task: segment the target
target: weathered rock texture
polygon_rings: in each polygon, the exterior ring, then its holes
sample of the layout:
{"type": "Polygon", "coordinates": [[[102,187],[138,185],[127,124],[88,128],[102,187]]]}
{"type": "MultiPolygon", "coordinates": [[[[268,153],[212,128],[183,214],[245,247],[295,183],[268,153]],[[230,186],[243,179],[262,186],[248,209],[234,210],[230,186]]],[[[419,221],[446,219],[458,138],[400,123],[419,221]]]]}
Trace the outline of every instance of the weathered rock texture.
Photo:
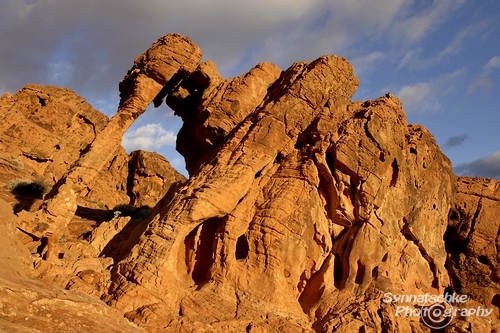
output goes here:
{"type": "Polygon", "coordinates": [[[122,310],[127,318],[153,331],[159,327],[172,332],[231,331],[237,332],[290,331],[344,332],[371,331],[428,331],[416,318],[396,317],[394,305],[380,303],[383,293],[441,293],[450,284],[445,265],[446,255],[443,238],[454,191],[454,178],[449,160],[442,154],[430,133],[420,126],[408,125],[400,101],[389,94],[374,101],[350,102],[358,84],[350,64],[340,57],[325,56],[311,62],[295,64],[283,72],[271,64],[260,64],[242,77],[223,80],[211,62],[202,63],[167,96],[167,103],[185,121],[178,138],[178,150],[184,155],[191,179],[151,220],[138,242],[112,272],[112,285],[104,299],[111,305],[122,310]]]}
{"type": "Polygon", "coordinates": [[[12,212],[12,208],[4,201],[0,199],[0,213],[2,217],[0,225],[0,331],[5,333],[24,332],[45,332],[49,333],[68,332],[80,333],[85,332],[97,332],[110,333],[135,332],[139,333],[145,331],[125,320],[119,312],[110,308],[96,298],[80,293],[76,293],[58,288],[30,278],[32,272],[31,263],[25,263],[30,256],[26,248],[21,245],[15,236],[15,218],[12,212]]]}
{"type": "MultiPolygon", "coordinates": [[[[441,152],[432,135],[420,125],[408,125],[400,100],[389,94],[372,101],[358,102],[349,100],[359,86],[352,67],[344,58],[326,55],[314,61],[295,63],[285,71],[264,62],[238,78],[224,79],[211,61],[200,63],[202,53],[182,36],[166,35],[141,56],[120,86],[122,101],[120,107],[128,110],[123,122],[110,120],[112,130],[110,145],[152,99],[157,107],[164,100],[185,122],[178,136],[177,149],[184,155],[190,179],[181,186],[175,181],[147,219],[137,221],[118,216],[94,229],[86,239],[71,239],[64,244],[64,257],[52,262],[38,261],[34,273],[39,279],[101,298],[135,324],[150,332],[432,332],[419,317],[396,315],[397,303],[384,303],[385,294],[404,295],[441,294],[452,291],[469,295],[470,303],[499,308],[496,248],[499,223],[490,221],[498,208],[498,182],[460,178],[457,188],[450,161],[441,152]],[[189,69],[180,65],[179,59],[189,59],[189,69]]],[[[164,193],[166,187],[157,181],[167,175],[156,170],[157,157],[134,153],[126,186],[135,203],[149,205],[150,198],[144,192],[164,193]],[[135,181],[148,178],[147,191],[135,181]]],[[[498,309],[486,320],[458,317],[445,331],[449,332],[494,332],[498,326],[498,309]]],[[[68,172],[61,183],[70,184],[79,176],[87,187],[98,168],[85,173],[90,154],[77,162],[78,168],[68,172]]],[[[52,214],[71,212],[54,200],[52,214]]],[[[99,136],[89,150],[104,144],[106,136],[99,136]]],[[[67,193],[81,191],[69,185],[67,193]]]]}
{"type": "Polygon", "coordinates": [[[23,216],[28,223],[36,226],[29,231],[36,235],[40,234],[48,238],[48,252],[47,257],[53,257],[53,252],[51,244],[55,244],[75,214],[77,207],[77,198],[95,179],[104,168],[111,161],[120,145],[123,134],[130,126],[146,109],[149,104],[156,98],[174,89],[179,76],[186,76],[195,69],[201,59],[201,50],[187,38],[176,34],[170,34],[156,41],[147,52],[136,59],[133,67],[119,84],[121,100],[117,113],[112,117],[100,133],[98,133],[85,154],[83,154],[56,184],[38,211],[32,216],[23,216]]]}
{"type": "Polygon", "coordinates": [[[186,181],[186,178],[177,172],[164,157],[158,154],[142,151],[133,151],[130,156],[128,183],[129,185],[129,194],[131,198],[131,204],[135,206],[146,206],[153,207],[157,204],[159,199],[165,195],[172,185],[177,185],[186,181]]]}
{"type": "Polygon", "coordinates": [[[56,182],[82,154],[88,150],[90,144],[104,127],[108,121],[107,117],[95,109],[82,98],[68,89],[52,86],[29,84],[14,95],[5,96],[0,99],[0,123],[1,143],[0,150],[8,152],[26,165],[31,167],[41,175],[45,176],[49,181],[56,182]]]}
{"type": "Polygon", "coordinates": [[[483,305],[494,310],[495,315],[499,317],[500,299],[500,217],[500,181],[489,179],[480,178],[458,177],[457,182],[457,192],[454,204],[450,212],[448,229],[445,236],[448,258],[447,264],[449,269],[452,285],[457,292],[468,295],[474,300],[483,305]]]}

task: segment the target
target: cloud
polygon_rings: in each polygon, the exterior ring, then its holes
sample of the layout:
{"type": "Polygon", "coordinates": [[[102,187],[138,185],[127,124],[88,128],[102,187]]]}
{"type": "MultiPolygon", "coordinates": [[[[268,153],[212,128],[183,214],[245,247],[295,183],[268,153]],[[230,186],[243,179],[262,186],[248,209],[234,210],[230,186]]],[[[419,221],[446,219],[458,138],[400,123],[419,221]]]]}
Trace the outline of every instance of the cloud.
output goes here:
{"type": "Polygon", "coordinates": [[[379,51],[375,51],[365,55],[355,58],[351,61],[354,66],[356,74],[359,75],[362,73],[372,71],[377,63],[382,61],[386,59],[387,55],[383,52],[379,51]]]}
{"type": "Polygon", "coordinates": [[[489,73],[498,68],[500,68],[500,56],[496,56],[492,58],[491,58],[484,66],[483,68],[485,72],[485,73],[489,73]]]}
{"type": "MultiPolygon", "coordinates": [[[[398,31],[394,33],[399,33],[401,32],[405,42],[410,44],[423,39],[425,37],[432,31],[445,21],[451,13],[461,7],[465,2],[465,0],[443,0],[439,1],[433,1],[431,5],[422,7],[426,8],[417,12],[407,11],[408,16],[406,20],[401,20],[398,25],[398,31]]],[[[411,8],[414,10],[415,6],[411,8]]]]}
{"type": "Polygon", "coordinates": [[[324,54],[341,53],[364,38],[384,40],[387,36],[398,40],[405,39],[406,30],[393,29],[394,24],[404,28],[406,20],[415,16],[419,18],[413,24],[425,21],[425,32],[430,31],[445,18],[445,9],[455,8],[454,1],[435,1],[430,12],[410,0],[337,0],[275,0],[235,1],[217,0],[209,1],[111,0],[68,1],[64,0],[3,0],[0,6],[0,74],[7,90],[13,93],[29,82],[63,85],[74,90],[92,103],[107,96],[118,95],[117,84],[132,65],[134,58],[143,52],[159,37],[169,32],[176,32],[190,36],[204,51],[205,59],[215,60],[224,75],[240,74],[260,61],[273,61],[282,67],[288,67],[293,61],[314,59],[324,54]]]}
{"type": "Polygon", "coordinates": [[[468,135],[466,134],[460,134],[462,135],[454,136],[453,136],[447,139],[443,146],[443,147],[448,148],[456,147],[457,146],[461,146],[465,140],[469,139],[468,135]]]}
{"type": "Polygon", "coordinates": [[[129,152],[140,149],[145,150],[151,150],[158,149],[166,145],[175,145],[176,141],[176,135],[171,131],[166,130],[159,124],[153,123],[151,124],[144,125],[134,130],[130,130],[124,135],[122,143],[123,147],[129,152]]]}
{"type": "Polygon", "coordinates": [[[480,91],[480,92],[488,90],[492,88],[493,84],[492,80],[490,78],[484,77],[480,77],[468,85],[467,90],[467,94],[471,94],[476,91],[480,91]]]}
{"type": "Polygon", "coordinates": [[[489,156],[467,163],[460,164],[455,167],[454,170],[456,174],[461,175],[476,176],[483,177],[500,179],[500,151],[497,151],[489,156]]]}
{"type": "Polygon", "coordinates": [[[395,95],[400,98],[407,113],[418,113],[440,111],[442,108],[440,100],[456,89],[456,83],[460,77],[462,77],[465,72],[463,68],[450,73],[446,73],[438,77],[427,82],[419,82],[412,85],[403,86],[395,95]]]}

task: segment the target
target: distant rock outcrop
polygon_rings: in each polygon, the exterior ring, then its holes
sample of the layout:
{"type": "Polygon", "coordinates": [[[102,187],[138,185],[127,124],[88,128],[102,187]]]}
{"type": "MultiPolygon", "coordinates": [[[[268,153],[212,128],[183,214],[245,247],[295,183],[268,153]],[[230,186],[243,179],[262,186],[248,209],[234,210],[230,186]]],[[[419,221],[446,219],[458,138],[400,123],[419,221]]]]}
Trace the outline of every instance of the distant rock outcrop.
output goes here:
{"type": "Polygon", "coordinates": [[[60,179],[73,163],[84,153],[88,150],[90,144],[95,138],[96,134],[100,132],[108,121],[107,117],[95,109],[82,98],[69,89],[52,86],[29,84],[14,95],[3,96],[0,100],[0,120],[1,150],[8,152],[26,165],[30,167],[53,183],[60,179]]]}
{"type": "MultiPolygon", "coordinates": [[[[51,185],[57,182],[82,155],[86,153],[97,134],[101,132],[108,121],[107,117],[98,111],[69,89],[52,86],[29,84],[13,95],[5,95],[0,100],[0,153],[7,155],[22,167],[22,170],[11,170],[11,178],[15,180],[16,174],[26,178],[25,174],[42,177],[51,185]]],[[[167,160],[155,153],[143,151],[131,152],[130,157],[120,145],[114,152],[114,156],[97,176],[80,194],[84,199],[110,209],[119,204],[147,205],[154,207],[158,201],[168,190],[172,183],[186,179],[172,168],[167,160]]]]}

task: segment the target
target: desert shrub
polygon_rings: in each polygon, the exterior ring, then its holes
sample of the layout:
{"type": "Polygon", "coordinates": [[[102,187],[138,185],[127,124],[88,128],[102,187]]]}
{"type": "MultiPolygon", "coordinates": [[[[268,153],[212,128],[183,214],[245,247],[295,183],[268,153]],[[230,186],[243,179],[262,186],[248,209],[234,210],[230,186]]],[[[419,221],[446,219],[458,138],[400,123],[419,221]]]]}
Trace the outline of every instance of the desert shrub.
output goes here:
{"type": "Polygon", "coordinates": [[[18,160],[19,159],[12,158],[12,164],[17,167],[17,168],[22,169],[24,168],[24,164],[23,162],[18,160]]]}
{"type": "Polygon", "coordinates": [[[48,192],[51,187],[43,178],[39,177],[34,180],[17,179],[9,181],[7,185],[7,189],[13,193],[40,196],[48,192]]]}
{"type": "Polygon", "coordinates": [[[122,216],[129,216],[134,220],[141,220],[147,218],[150,214],[152,210],[151,207],[147,206],[136,207],[130,204],[119,204],[113,208],[114,215],[115,217],[122,216]]]}

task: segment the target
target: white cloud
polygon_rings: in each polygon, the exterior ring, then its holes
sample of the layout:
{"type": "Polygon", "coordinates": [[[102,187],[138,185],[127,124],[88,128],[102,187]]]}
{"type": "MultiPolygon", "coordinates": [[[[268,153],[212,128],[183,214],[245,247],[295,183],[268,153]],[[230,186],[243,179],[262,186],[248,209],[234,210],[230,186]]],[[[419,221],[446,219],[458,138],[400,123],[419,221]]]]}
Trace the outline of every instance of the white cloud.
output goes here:
{"type": "Polygon", "coordinates": [[[354,66],[356,74],[359,76],[362,73],[372,71],[378,62],[385,60],[388,56],[383,52],[379,51],[375,51],[366,55],[355,58],[351,61],[354,66]]]}
{"type": "Polygon", "coordinates": [[[412,85],[403,86],[395,95],[400,98],[407,113],[419,113],[431,111],[438,111],[442,108],[440,101],[444,96],[454,91],[456,82],[466,72],[462,69],[450,73],[444,74],[434,79],[427,82],[419,82],[412,85]]]}
{"type": "Polygon", "coordinates": [[[171,131],[165,130],[160,124],[154,123],[145,125],[133,130],[130,130],[124,135],[122,144],[128,152],[139,149],[146,150],[151,150],[158,149],[166,145],[175,145],[176,141],[176,135],[171,131]]]}
{"type": "Polygon", "coordinates": [[[498,151],[488,156],[471,162],[458,165],[453,170],[459,175],[477,176],[484,177],[500,179],[500,151],[498,151]]]}
{"type": "MultiPolygon", "coordinates": [[[[401,20],[399,23],[399,29],[403,34],[406,42],[413,43],[422,39],[427,36],[430,32],[444,22],[451,13],[465,3],[465,0],[442,0],[438,1],[433,1],[433,3],[425,9],[420,12],[415,13],[411,13],[409,17],[405,20],[401,20]]],[[[400,33],[397,30],[396,33],[400,33]]]]}
{"type": "Polygon", "coordinates": [[[429,96],[431,92],[431,84],[422,82],[409,86],[404,86],[397,92],[397,96],[402,100],[404,106],[407,111],[419,108],[426,110],[430,109],[434,109],[434,107],[431,108],[426,100],[429,96]]]}
{"type": "Polygon", "coordinates": [[[487,73],[489,73],[494,70],[498,68],[500,68],[500,56],[496,56],[492,58],[484,65],[484,71],[487,73]]]}
{"type": "Polygon", "coordinates": [[[489,78],[485,77],[481,77],[470,83],[467,89],[467,94],[470,94],[476,91],[484,92],[492,88],[493,84],[492,80],[489,78]]]}

